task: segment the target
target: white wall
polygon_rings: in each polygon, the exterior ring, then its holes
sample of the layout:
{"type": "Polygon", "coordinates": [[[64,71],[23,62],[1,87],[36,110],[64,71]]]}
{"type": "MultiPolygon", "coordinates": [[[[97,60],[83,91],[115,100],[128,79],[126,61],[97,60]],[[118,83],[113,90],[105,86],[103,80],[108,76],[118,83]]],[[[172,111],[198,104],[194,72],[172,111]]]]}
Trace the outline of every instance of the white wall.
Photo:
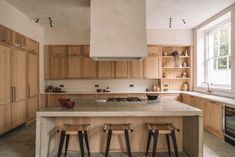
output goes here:
{"type": "Polygon", "coordinates": [[[7,2],[4,0],[0,0],[0,24],[5,26],[28,37],[37,41],[40,43],[39,51],[40,57],[40,83],[43,87],[44,82],[43,75],[43,59],[42,61],[43,55],[43,45],[44,35],[43,28],[30,19],[30,18],[15,8],[7,2]]]}
{"type": "MultiPolygon", "coordinates": [[[[232,61],[232,65],[231,72],[232,70],[231,83],[231,91],[220,90],[216,90],[216,88],[213,93],[219,95],[234,97],[235,97],[235,54],[235,4],[231,6],[222,11],[204,22],[198,26],[193,30],[194,38],[194,50],[195,54],[194,59],[195,69],[193,70],[197,71],[197,73],[201,75],[203,72],[204,71],[199,71],[199,68],[196,68],[200,65],[197,65],[198,63],[196,55],[197,53],[202,55],[201,56],[205,55],[204,54],[204,42],[199,40],[198,40],[200,36],[203,37],[202,31],[199,30],[204,30],[210,23],[221,17],[229,12],[231,12],[231,51],[232,61]]],[[[203,90],[202,89],[202,88],[197,87],[197,83],[200,81],[202,81],[202,79],[203,78],[199,77],[200,80],[197,80],[198,78],[196,73],[194,76],[194,90],[199,91],[203,90]]]]}

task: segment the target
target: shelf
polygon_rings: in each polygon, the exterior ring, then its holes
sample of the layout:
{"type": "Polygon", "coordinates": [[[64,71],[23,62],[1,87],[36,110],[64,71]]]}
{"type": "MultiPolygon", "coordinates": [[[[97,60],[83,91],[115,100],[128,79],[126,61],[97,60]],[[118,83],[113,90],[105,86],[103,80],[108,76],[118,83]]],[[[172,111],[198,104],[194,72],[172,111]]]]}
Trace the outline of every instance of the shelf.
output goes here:
{"type": "MultiPolygon", "coordinates": [[[[174,59],[174,56],[162,56],[162,58],[170,58],[174,59]]],[[[179,58],[190,58],[190,56],[179,56],[179,58]]]]}
{"type": "Polygon", "coordinates": [[[164,69],[187,69],[191,67],[189,67],[161,67],[164,69]]]}
{"type": "Polygon", "coordinates": [[[187,80],[191,78],[189,78],[162,78],[162,80],[187,80]]]}

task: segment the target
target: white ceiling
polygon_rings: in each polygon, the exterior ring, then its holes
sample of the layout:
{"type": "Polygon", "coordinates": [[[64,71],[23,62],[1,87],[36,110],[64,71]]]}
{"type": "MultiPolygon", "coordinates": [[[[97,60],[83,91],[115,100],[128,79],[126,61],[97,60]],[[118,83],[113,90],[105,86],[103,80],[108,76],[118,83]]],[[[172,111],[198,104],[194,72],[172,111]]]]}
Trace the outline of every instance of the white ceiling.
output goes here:
{"type": "MultiPolygon", "coordinates": [[[[169,18],[172,18],[172,28],[174,29],[193,28],[222,10],[226,8],[235,2],[235,0],[146,0],[147,29],[164,29],[169,27],[169,18]],[[183,24],[182,19],[185,19],[186,23],[187,24],[183,24]]],[[[72,29],[86,29],[90,28],[90,0],[6,0],[31,18],[34,19],[41,16],[39,23],[41,25],[45,28],[49,28],[49,22],[48,17],[52,17],[54,27],[66,27],[72,29]]]]}

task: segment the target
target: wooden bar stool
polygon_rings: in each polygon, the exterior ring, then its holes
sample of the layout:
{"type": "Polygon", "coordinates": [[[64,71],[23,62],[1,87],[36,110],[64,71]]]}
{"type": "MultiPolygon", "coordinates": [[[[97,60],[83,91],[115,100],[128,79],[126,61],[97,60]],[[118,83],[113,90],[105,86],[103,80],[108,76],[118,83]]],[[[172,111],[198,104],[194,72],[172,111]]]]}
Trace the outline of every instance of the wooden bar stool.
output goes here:
{"type": "Polygon", "coordinates": [[[129,133],[134,131],[131,128],[131,124],[105,124],[104,127],[104,132],[108,134],[107,141],[105,157],[108,157],[110,145],[111,139],[113,134],[114,134],[123,135],[121,134],[125,135],[126,145],[127,143],[128,156],[131,157],[131,150],[129,137],[129,133]]]}
{"type": "Polygon", "coordinates": [[[65,157],[66,157],[67,153],[68,146],[70,137],[70,135],[78,135],[78,136],[80,147],[81,156],[84,157],[84,150],[83,139],[84,139],[86,144],[88,155],[89,157],[90,155],[90,151],[89,147],[88,138],[87,132],[90,125],[91,124],[75,125],[70,125],[66,124],[61,127],[60,127],[56,130],[61,133],[59,148],[58,153],[58,157],[62,156],[61,155],[64,142],[65,137],[66,138],[65,153],[65,157]]]}
{"type": "Polygon", "coordinates": [[[175,154],[176,157],[180,157],[179,156],[177,145],[175,133],[177,131],[178,133],[179,129],[177,129],[171,124],[153,124],[147,123],[146,125],[148,129],[149,134],[148,135],[148,139],[146,153],[145,155],[147,156],[148,154],[149,147],[151,140],[152,135],[154,139],[153,145],[152,156],[153,157],[157,156],[156,155],[156,152],[158,136],[161,134],[167,135],[166,136],[166,137],[168,149],[169,156],[171,156],[170,141],[169,137],[171,136],[174,148],[175,154]]]}

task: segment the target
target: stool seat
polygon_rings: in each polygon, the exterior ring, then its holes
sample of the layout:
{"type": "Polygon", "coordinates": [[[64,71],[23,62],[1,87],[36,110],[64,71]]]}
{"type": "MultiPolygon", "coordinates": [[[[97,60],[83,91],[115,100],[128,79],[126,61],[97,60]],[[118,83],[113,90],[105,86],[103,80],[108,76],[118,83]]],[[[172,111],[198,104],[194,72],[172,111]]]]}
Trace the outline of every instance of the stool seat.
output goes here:
{"type": "Polygon", "coordinates": [[[105,124],[104,127],[104,132],[108,133],[109,130],[112,130],[112,134],[124,134],[125,130],[129,132],[133,132],[133,129],[131,129],[131,125],[130,123],[128,124],[105,124]]]}
{"type": "Polygon", "coordinates": [[[171,156],[170,139],[171,136],[175,152],[175,156],[178,157],[179,157],[178,149],[177,145],[175,132],[180,130],[176,128],[175,128],[173,124],[171,123],[164,123],[157,124],[147,123],[146,125],[148,129],[149,134],[148,136],[147,147],[145,155],[146,155],[147,157],[149,148],[151,140],[152,136],[154,140],[153,142],[152,157],[155,157],[156,155],[156,149],[157,145],[158,137],[160,134],[164,134],[166,137],[168,149],[169,156],[171,156]]]}
{"type": "Polygon", "coordinates": [[[129,138],[129,132],[131,132],[134,130],[132,129],[131,128],[131,124],[129,123],[127,124],[104,124],[104,132],[108,134],[107,140],[106,149],[105,157],[108,157],[110,144],[111,140],[113,134],[125,135],[126,142],[127,146],[128,156],[131,157],[131,150],[129,138]]]}
{"type": "Polygon", "coordinates": [[[69,141],[70,139],[70,135],[77,135],[78,137],[79,142],[80,146],[81,156],[84,157],[84,146],[83,142],[85,139],[85,143],[87,148],[88,156],[90,156],[90,152],[88,140],[88,136],[87,132],[90,125],[91,124],[82,124],[76,125],[64,124],[64,125],[57,127],[57,132],[60,132],[61,134],[59,148],[58,153],[58,157],[62,156],[61,155],[64,142],[65,138],[66,139],[65,150],[65,157],[66,157],[68,148],[69,141]]]}
{"type": "Polygon", "coordinates": [[[172,125],[174,124],[168,123],[170,124],[157,124],[147,123],[146,125],[148,129],[152,131],[153,134],[156,130],[157,130],[159,134],[171,134],[171,132],[175,130],[175,131],[179,131],[180,130],[176,128],[172,125]]]}

